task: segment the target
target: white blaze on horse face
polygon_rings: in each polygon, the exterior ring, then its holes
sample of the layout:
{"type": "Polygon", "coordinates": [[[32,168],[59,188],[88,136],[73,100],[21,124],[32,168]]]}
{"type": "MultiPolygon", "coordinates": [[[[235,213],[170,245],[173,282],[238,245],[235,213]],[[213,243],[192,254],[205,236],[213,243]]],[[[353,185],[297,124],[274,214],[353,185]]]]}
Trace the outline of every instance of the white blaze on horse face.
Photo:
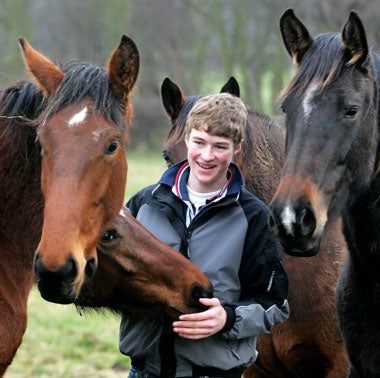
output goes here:
{"type": "Polygon", "coordinates": [[[296,216],[293,208],[289,206],[285,206],[281,214],[282,223],[285,229],[288,234],[294,236],[293,224],[295,224],[296,220],[296,216]]]}
{"type": "Polygon", "coordinates": [[[94,131],[92,132],[93,138],[96,141],[94,142],[99,142],[100,138],[102,134],[100,131],[94,131]]]}
{"type": "Polygon", "coordinates": [[[307,120],[308,118],[312,112],[314,107],[312,103],[312,101],[315,95],[319,89],[320,85],[316,83],[314,83],[310,85],[305,94],[305,96],[302,103],[304,115],[307,120]]]}
{"type": "Polygon", "coordinates": [[[69,127],[75,126],[80,124],[83,123],[87,115],[87,112],[88,110],[86,105],[81,111],[77,113],[70,119],[68,123],[69,127]]]}

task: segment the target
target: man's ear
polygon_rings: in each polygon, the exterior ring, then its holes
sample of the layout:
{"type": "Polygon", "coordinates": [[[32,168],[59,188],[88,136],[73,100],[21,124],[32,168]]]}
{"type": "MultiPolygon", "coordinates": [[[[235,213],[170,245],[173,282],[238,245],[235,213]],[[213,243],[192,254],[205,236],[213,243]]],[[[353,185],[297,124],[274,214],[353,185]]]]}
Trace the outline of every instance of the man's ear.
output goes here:
{"type": "Polygon", "coordinates": [[[189,138],[189,137],[186,133],[185,138],[186,147],[188,148],[189,138]]]}
{"type": "Polygon", "coordinates": [[[234,154],[237,154],[241,151],[242,147],[243,140],[242,140],[235,146],[234,147],[234,154]]]}

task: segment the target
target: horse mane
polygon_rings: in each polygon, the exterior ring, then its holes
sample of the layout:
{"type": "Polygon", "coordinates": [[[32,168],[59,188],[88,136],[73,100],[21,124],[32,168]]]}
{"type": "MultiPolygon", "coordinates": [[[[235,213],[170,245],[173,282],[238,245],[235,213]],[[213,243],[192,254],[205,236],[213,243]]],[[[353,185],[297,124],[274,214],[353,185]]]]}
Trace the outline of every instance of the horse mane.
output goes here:
{"type": "MultiPolygon", "coordinates": [[[[25,81],[19,81],[1,90],[0,95],[0,149],[4,145],[4,151],[8,151],[17,156],[24,157],[26,163],[29,163],[30,158],[35,157],[39,152],[37,144],[35,142],[36,138],[37,118],[42,113],[46,106],[46,102],[41,91],[33,82],[25,81]],[[13,148],[6,147],[7,144],[12,144],[13,148]]],[[[25,170],[29,164],[24,164],[25,170]]],[[[3,156],[1,162],[7,157],[3,156]]]]}
{"type": "Polygon", "coordinates": [[[125,128],[124,117],[124,111],[123,106],[112,91],[108,73],[105,68],[96,65],[92,63],[88,63],[77,61],[72,61],[60,67],[65,74],[57,90],[49,100],[48,106],[46,110],[45,118],[48,118],[66,106],[77,104],[87,96],[93,101],[95,108],[109,120],[110,120],[123,130],[125,128]]]}
{"type": "Polygon", "coordinates": [[[302,92],[309,86],[312,81],[322,83],[320,90],[333,81],[340,75],[344,67],[349,61],[349,56],[342,47],[342,42],[340,34],[336,33],[326,33],[318,35],[314,38],[308,50],[302,58],[302,62],[298,67],[296,74],[285,88],[284,88],[279,97],[279,102],[284,101],[289,94],[294,91],[298,91],[302,92]]]}
{"type": "Polygon", "coordinates": [[[0,91],[0,114],[1,120],[8,121],[5,123],[10,123],[15,120],[22,119],[23,123],[27,120],[35,119],[43,110],[46,106],[46,102],[41,92],[33,82],[25,81],[19,81],[0,91]]]}

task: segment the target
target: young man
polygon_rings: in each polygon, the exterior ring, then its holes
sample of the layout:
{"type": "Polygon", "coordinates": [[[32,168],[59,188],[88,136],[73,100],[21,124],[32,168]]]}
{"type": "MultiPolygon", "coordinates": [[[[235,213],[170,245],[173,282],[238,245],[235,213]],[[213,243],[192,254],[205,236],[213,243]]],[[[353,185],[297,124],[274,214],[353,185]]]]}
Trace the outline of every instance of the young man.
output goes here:
{"type": "Polygon", "coordinates": [[[267,226],[268,212],[266,206],[258,199],[244,188],[241,173],[232,160],[241,149],[243,129],[247,121],[247,110],[240,99],[229,94],[223,93],[201,98],[189,113],[186,124],[186,142],[188,150],[188,159],[168,169],[157,184],[144,189],[131,198],[127,205],[135,217],[156,236],[192,260],[212,281],[214,288],[214,298],[199,300],[208,310],[199,313],[182,315],[173,324],[166,318],[154,320],[138,320],[122,319],[120,331],[120,351],[133,359],[129,378],[184,377],[220,377],[239,378],[245,368],[253,364],[258,354],[255,349],[257,336],[270,332],[274,324],[286,320],[289,315],[287,296],[288,280],[281,263],[281,247],[267,226]]]}

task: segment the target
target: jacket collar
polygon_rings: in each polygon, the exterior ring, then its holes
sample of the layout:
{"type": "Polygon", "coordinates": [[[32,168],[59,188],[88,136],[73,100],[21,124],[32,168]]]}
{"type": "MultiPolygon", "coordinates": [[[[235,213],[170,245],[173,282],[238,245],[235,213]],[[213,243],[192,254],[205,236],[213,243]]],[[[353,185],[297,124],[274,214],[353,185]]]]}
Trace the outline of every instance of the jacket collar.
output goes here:
{"type": "MultiPolygon", "coordinates": [[[[184,160],[176,164],[165,171],[158,184],[163,184],[172,187],[176,191],[178,196],[184,200],[188,200],[187,182],[190,170],[188,161],[184,160]]],[[[217,197],[225,194],[225,191],[227,196],[232,195],[236,195],[241,189],[244,185],[244,181],[240,170],[236,164],[231,163],[229,167],[229,178],[226,186],[220,192],[217,197]]]]}

